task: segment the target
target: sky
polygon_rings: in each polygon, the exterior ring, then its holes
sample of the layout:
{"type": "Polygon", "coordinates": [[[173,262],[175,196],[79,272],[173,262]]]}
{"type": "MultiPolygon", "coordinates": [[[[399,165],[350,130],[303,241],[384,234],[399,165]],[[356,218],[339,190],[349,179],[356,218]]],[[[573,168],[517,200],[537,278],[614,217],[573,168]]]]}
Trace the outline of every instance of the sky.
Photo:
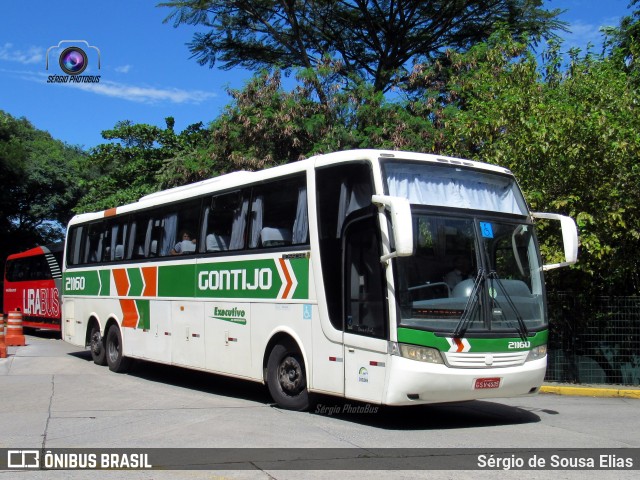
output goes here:
{"type": "MultiPolygon", "coordinates": [[[[117,121],[127,120],[165,127],[165,117],[174,116],[177,133],[193,123],[202,122],[206,125],[217,117],[232,100],[226,90],[242,88],[253,74],[240,68],[227,71],[200,65],[191,57],[186,45],[201,28],[189,26],[173,27],[172,23],[162,23],[172,10],[155,6],[159,1],[123,0],[91,2],[75,0],[33,0],[29,1],[5,0],[0,3],[0,109],[16,117],[26,117],[36,128],[48,131],[53,137],[66,143],[88,149],[104,142],[100,132],[113,128],[117,121]],[[88,65],[82,76],[101,76],[98,84],[47,83],[51,76],[66,76],[58,62],[63,50],[70,46],[79,46],[86,52],[88,65]]],[[[571,33],[562,35],[565,39],[565,49],[601,43],[600,26],[617,26],[623,16],[630,14],[627,0],[545,0],[546,8],[567,10],[560,18],[568,23],[571,33]]]]}

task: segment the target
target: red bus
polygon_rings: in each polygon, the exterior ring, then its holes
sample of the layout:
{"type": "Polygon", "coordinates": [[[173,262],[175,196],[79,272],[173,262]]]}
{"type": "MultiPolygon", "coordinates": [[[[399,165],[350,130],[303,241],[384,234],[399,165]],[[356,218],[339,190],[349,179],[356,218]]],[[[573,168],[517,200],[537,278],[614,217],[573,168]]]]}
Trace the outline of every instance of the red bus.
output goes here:
{"type": "Polygon", "coordinates": [[[63,250],[63,243],[57,243],[46,246],[39,246],[23,252],[9,255],[6,261],[4,279],[4,295],[3,308],[5,315],[11,311],[19,310],[23,312],[23,327],[61,330],[61,318],[60,297],[62,276],[61,269],[63,250]]]}

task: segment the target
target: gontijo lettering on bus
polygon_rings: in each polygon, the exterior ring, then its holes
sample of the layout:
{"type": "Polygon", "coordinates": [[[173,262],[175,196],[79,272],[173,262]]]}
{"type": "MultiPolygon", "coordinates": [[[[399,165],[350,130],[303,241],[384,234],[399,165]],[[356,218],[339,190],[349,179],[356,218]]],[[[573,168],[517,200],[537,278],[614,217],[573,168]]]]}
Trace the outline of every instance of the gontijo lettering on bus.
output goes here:
{"type": "Polygon", "coordinates": [[[272,259],[202,265],[198,266],[197,283],[197,296],[206,297],[223,297],[295,299],[308,299],[308,258],[286,259],[280,258],[272,259]]]}
{"type": "Polygon", "coordinates": [[[276,259],[252,260],[237,262],[229,262],[197,265],[197,297],[226,298],[303,299],[308,299],[308,278],[309,260],[305,258],[288,259],[278,258],[276,259]]]}

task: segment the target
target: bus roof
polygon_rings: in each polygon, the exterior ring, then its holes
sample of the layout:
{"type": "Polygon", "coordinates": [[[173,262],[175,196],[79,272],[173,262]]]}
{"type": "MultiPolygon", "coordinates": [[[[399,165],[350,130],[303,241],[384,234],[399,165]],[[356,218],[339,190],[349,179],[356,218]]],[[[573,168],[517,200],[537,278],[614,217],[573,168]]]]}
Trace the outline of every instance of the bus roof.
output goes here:
{"type": "Polygon", "coordinates": [[[41,255],[48,253],[62,252],[64,244],[63,242],[56,242],[58,243],[48,244],[44,246],[37,246],[33,248],[20,252],[15,253],[8,255],[7,260],[11,260],[13,259],[41,255]]]}
{"type": "Polygon", "coordinates": [[[190,184],[156,192],[142,197],[136,202],[100,212],[85,213],[74,216],[70,224],[81,223],[100,219],[118,214],[131,212],[144,208],[156,206],[169,202],[187,199],[218,191],[230,190],[234,188],[240,188],[250,184],[305,171],[310,168],[327,166],[352,161],[364,160],[374,162],[380,159],[392,159],[430,162],[442,165],[456,165],[503,174],[513,175],[508,169],[501,167],[481,162],[439,155],[391,150],[361,149],[350,150],[318,155],[292,163],[281,165],[258,171],[237,171],[190,184]]]}

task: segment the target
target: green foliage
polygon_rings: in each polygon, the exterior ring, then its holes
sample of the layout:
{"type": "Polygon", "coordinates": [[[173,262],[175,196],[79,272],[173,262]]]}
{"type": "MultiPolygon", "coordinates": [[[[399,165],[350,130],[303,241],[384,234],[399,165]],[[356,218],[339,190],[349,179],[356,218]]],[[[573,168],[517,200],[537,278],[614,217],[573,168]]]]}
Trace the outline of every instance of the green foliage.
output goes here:
{"type": "MultiPolygon", "coordinates": [[[[354,148],[380,148],[435,151],[441,150],[446,143],[438,125],[447,116],[443,109],[421,106],[418,115],[413,104],[409,109],[404,102],[390,101],[365,80],[352,76],[350,89],[342,88],[334,73],[334,65],[329,63],[313,78],[308,77],[306,70],[300,72],[298,86],[289,92],[282,89],[280,72],[263,72],[252,79],[243,89],[229,91],[233,101],[209,127],[209,136],[203,150],[194,159],[190,154],[178,153],[171,163],[191,165],[191,173],[181,172],[181,177],[197,180],[240,169],[254,170],[302,159],[317,154],[354,148]],[[327,103],[319,102],[314,92],[315,81],[320,81],[328,94],[327,103]]],[[[169,166],[166,171],[176,172],[175,167],[169,166]]]]}
{"type": "MultiPolygon", "coordinates": [[[[504,36],[495,36],[487,43],[476,46],[467,54],[451,54],[448,100],[461,107],[447,125],[451,153],[507,166],[516,174],[532,209],[564,213],[578,220],[581,240],[580,258],[572,276],[562,276],[577,288],[583,288],[593,292],[627,294],[637,293],[640,283],[638,272],[640,265],[640,196],[639,192],[640,118],[636,112],[639,97],[628,74],[611,58],[570,52],[569,63],[565,64],[558,44],[552,44],[540,65],[527,47],[504,36]]],[[[543,228],[543,251],[552,262],[560,253],[546,239],[543,228]]]]}
{"type": "Polygon", "coordinates": [[[100,144],[92,150],[84,163],[85,168],[91,175],[83,185],[87,192],[75,207],[76,212],[101,210],[136,201],[142,196],[169,186],[173,186],[176,182],[187,183],[193,178],[193,162],[182,165],[174,161],[178,154],[182,160],[197,153],[207,134],[202,128],[202,124],[192,125],[179,134],[174,133],[174,119],[168,116],[165,129],[145,124],[134,124],[129,121],[121,121],[116,124],[114,129],[103,131],[102,135],[105,140],[115,140],[115,142],[100,144]],[[190,174],[182,176],[187,168],[190,174]]]}
{"type": "Polygon", "coordinates": [[[636,6],[636,9],[631,15],[624,17],[621,21],[619,26],[615,28],[609,28],[606,30],[607,36],[606,47],[609,49],[612,59],[617,63],[618,67],[624,70],[633,76],[636,85],[640,85],[640,10],[637,6],[640,5],[640,0],[632,0],[629,6],[636,6]]]}
{"type": "Polygon", "coordinates": [[[72,147],[54,139],[46,132],[35,129],[25,118],[17,119],[0,110],[0,180],[2,187],[0,197],[0,258],[4,259],[9,254],[24,250],[39,244],[50,243],[61,239],[64,234],[64,227],[72,215],[72,209],[81,194],[78,182],[82,175],[78,165],[84,155],[78,148],[72,147]]]}

